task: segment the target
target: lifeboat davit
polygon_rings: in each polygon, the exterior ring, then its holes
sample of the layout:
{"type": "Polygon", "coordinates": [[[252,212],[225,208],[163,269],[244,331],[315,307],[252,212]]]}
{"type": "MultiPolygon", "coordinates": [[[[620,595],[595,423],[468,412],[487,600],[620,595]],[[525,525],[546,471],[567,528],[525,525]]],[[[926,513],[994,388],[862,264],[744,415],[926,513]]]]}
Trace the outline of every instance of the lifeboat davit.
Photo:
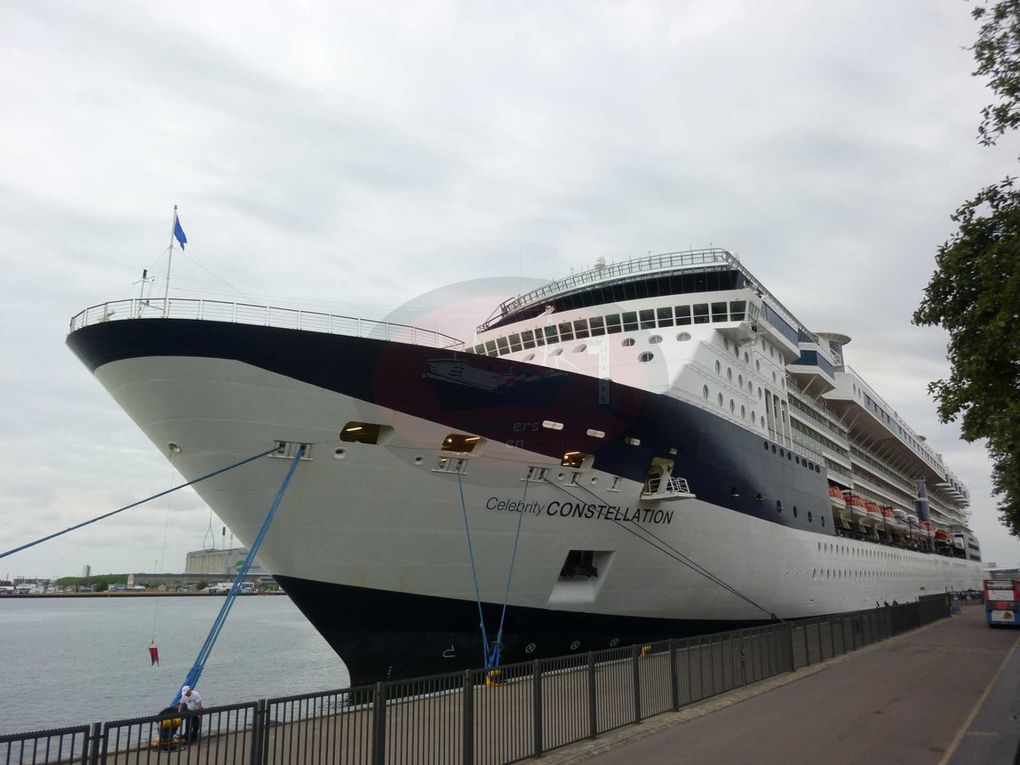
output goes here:
{"type": "Polygon", "coordinates": [[[879,529],[883,528],[882,515],[879,506],[873,502],[865,502],[864,505],[867,515],[869,525],[873,528],[879,529]]]}
{"type": "Polygon", "coordinates": [[[835,485],[830,485],[828,491],[830,498],[830,503],[833,511],[839,519],[848,524],[852,519],[852,514],[846,497],[845,497],[841,488],[835,485]]]}
{"type": "Polygon", "coordinates": [[[870,526],[868,515],[864,502],[859,496],[851,495],[848,501],[853,521],[863,526],[870,526]]]}

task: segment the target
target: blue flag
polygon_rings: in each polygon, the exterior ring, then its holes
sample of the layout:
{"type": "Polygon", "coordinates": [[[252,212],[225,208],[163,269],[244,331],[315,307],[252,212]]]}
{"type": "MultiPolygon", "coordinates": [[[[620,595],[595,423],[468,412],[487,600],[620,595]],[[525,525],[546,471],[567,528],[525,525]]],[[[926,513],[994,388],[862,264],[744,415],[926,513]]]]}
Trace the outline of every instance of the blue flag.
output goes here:
{"type": "Polygon", "coordinates": [[[175,214],[174,236],[179,243],[182,250],[184,250],[187,238],[178,217],[175,214]]]}

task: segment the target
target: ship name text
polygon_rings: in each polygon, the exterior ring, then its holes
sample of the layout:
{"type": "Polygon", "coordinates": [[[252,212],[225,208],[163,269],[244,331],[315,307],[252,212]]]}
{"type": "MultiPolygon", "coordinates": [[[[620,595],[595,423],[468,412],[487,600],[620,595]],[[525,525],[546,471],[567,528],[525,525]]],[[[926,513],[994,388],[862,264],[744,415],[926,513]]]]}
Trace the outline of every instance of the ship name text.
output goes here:
{"type": "Polygon", "coordinates": [[[517,512],[538,515],[544,514],[553,517],[614,521],[623,523],[670,524],[673,519],[673,510],[642,508],[633,508],[609,504],[553,501],[546,503],[535,501],[524,501],[520,499],[509,499],[492,496],[486,501],[486,510],[498,512],[517,512]]]}

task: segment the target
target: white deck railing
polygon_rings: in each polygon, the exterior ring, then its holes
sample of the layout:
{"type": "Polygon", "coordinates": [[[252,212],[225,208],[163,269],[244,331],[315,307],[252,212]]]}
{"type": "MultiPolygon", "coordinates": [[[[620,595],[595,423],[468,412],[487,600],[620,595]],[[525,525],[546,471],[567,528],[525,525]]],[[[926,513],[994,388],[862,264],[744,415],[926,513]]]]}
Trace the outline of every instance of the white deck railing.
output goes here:
{"type": "Polygon", "coordinates": [[[89,307],[73,317],[70,322],[70,332],[101,322],[135,319],[187,319],[256,325],[392,341],[438,348],[463,349],[463,341],[435,331],[412,326],[304,310],[200,299],[141,299],[135,298],[104,303],[89,307]]]}

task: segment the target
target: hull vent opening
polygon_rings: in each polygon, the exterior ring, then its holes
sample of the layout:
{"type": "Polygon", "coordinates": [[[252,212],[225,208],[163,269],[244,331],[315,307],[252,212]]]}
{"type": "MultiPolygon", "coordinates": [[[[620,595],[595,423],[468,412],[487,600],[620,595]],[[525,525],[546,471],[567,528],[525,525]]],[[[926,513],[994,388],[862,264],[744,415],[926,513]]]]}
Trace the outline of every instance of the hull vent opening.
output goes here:
{"type": "Polygon", "coordinates": [[[594,603],[609,573],[615,551],[605,550],[569,550],[566,555],[556,582],[549,598],[550,604],[581,603],[594,603]]]}
{"type": "Polygon", "coordinates": [[[284,459],[293,460],[297,453],[298,447],[304,447],[304,451],[302,457],[302,461],[312,461],[312,446],[306,443],[277,440],[277,451],[270,455],[270,457],[284,459]]]}
{"type": "Polygon", "coordinates": [[[383,444],[387,442],[392,434],[393,428],[382,424],[354,421],[350,421],[344,425],[339,435],[340,441],[367,444],[383,444]]]}
{"type": "Polygon", "coordinates": [[[475,435],[456,433],[451,433],[445,437],[441,446],[441,450],[447,452],[453,452],[465,454],[473,452],[477,448],[484,442],[482,438],[475,435]]]}

